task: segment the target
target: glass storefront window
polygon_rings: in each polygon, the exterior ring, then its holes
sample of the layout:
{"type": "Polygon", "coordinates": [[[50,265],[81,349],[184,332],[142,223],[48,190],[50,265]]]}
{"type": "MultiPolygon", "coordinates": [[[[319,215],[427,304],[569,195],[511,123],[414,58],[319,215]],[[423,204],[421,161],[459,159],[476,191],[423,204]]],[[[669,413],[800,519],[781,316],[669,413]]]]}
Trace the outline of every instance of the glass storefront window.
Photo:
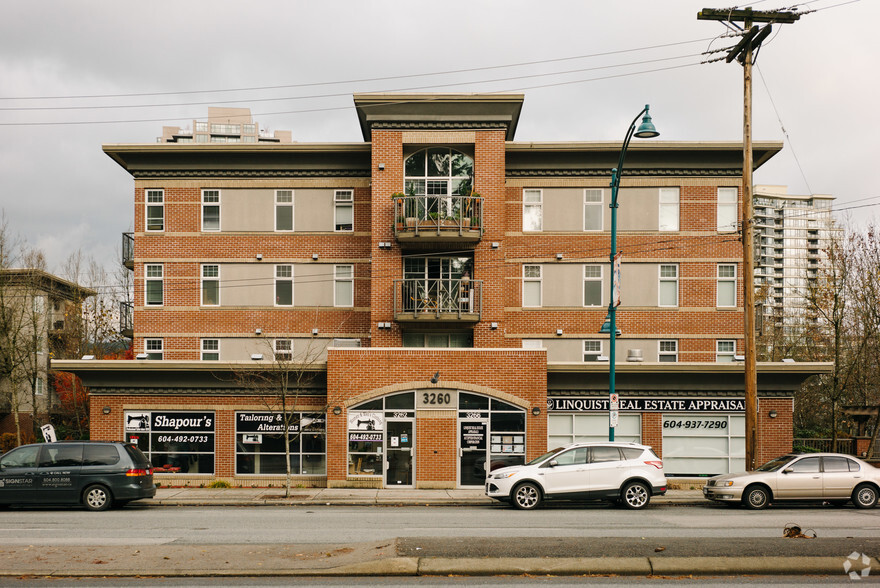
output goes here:
{"type": "Polygon", "coordinates": [[[134,444],[149,458],[155,473],[213,474],[215,465],[215,417],[213,411],[125,411],[124,416],[124,425],[127,441],[134,444]]]}
{"type": "MultiPolygon", "coordinates": [[[[281,475],[287,472],[285,458],[284,417],[281,413],[265,411],[261,412],[236,412],[236,474],[281,475]]],[[[292,475],[326,475],[326,449],[325,416],[321,414],[297,412],[287,414],[287,433],[290,456],[290,470],[292,475]]]]}

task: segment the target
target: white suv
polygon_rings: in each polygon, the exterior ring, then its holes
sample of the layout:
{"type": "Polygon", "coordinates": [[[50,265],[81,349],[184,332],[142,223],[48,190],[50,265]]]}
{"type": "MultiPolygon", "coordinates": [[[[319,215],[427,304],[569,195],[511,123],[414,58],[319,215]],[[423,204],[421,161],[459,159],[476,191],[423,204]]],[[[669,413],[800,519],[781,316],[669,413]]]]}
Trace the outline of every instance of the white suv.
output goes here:
{"type": "Polygon", "coordinates": [[[665,495],[667,483],[661,461],[649,446],[632,443],[610,442],[573,443],[548,452],[525,465],[506,467],[492,471],[486,478],[486,496],[505,502],[510,502],[519,509],[535,509],[544,500],[611,500],[632,509],[644,508],[652,495],[665,495]]]}

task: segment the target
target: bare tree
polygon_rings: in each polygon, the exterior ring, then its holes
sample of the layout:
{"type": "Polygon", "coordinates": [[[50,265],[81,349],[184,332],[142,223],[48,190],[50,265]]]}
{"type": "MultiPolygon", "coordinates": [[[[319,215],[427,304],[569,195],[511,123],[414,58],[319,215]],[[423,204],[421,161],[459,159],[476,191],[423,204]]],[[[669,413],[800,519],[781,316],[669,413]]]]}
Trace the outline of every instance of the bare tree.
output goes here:
{"type": "Polygon", "coordinates": [[[263,356],[272,359],[248,368],[239,368],[234,371],[235,382],[255,393],[265,405],[267,411],[274,415],[274,428],[283,439],[286,470],[285,497],[289,497],[292,482],[291,459],[291,443],[301,439],[303,434],[313,424],[325,427],[326,406],[317,411],[301,411],[301,399],[315,387],[315,379],[322,371],[318,365],[328,342],[310,338],[284,338],[274,339],[264,338],[261,342],[263,356]],[[311,416],[299,415],[304,412],[310,412],[311,416]],[[296,349],[296,343],[300,343],[300,348],[296,349]]]}

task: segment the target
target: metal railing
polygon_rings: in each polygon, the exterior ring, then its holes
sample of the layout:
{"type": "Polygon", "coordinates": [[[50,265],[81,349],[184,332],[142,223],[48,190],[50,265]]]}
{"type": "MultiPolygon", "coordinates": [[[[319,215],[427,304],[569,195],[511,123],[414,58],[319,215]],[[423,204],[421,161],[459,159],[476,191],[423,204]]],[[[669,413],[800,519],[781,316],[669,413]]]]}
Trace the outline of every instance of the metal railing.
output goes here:
{"type": "Polygon", "coordinates": [[[483,231],[483,208],[484,198],[477,196],[466,196],[455,195],[451,196],[393,196],[394,212],[394,230],[395,236],[402,234],[416,234],[427,232],[438,234],[456,232],[460,235],[467,231],[475,231],[482,235],[483,231]]]}
{"type": "Polygon", "coordinates": [[[809,451],[820,452],[834,452],[855,455],[855,440],[850,438],[841,439],[837,439],[836,445],[832,443],[832,439],[828,438],[795,438],[793,441],[793,448],[797,450],[805,449],[809,451]]]}
{"type": "Polygon", "coordinates": [[[133,269],[134,261],[134,238],[132,232],[122,232],[122,264],[129,269],[133,269]]]}
{"type": "Polygon", "coordinates": [[[432,315],[439,318],[443,315],[455,315],[449,318],[460,318],[464,315],[480,315],[482,303],[482,280],[459,279],[394,279],[394,314],[412,314],[413,318],[432,315]]]}
{"type": "Polygon", "coordinates": [[[119,327],[122,334],[127,337],[131,337],[133,333],[133,307],[132,303],[121,301],[119,303],[119,327]]]}

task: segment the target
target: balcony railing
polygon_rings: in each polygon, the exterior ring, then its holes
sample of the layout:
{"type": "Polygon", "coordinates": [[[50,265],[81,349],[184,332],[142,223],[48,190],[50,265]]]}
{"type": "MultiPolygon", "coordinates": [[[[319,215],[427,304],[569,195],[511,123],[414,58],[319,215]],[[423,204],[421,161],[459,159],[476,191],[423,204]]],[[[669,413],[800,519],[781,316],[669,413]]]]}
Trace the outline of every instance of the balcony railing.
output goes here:
{"type": "Polygon", "coordinates": [[[416,321],[429,319],[461,322],[476,322],[480,321],[482,302],[482,281],[465,279],[400,279],[394,281],[394,313],[396,321],[416,321]]]}
{"type": "Polygon", "coordinates": [[[132,303],[120,301],[119,305],[119,326],[121,334],[125,337],[132,338],[133,336],[133,307],[132,303]]]}
{"type": "Polygon", "coordinates": [[[129,232],[122,232],[122,264],[129,269],[134,269],[134,240],[133,233],[129,232]]]}
{"type": "Polygon", "coordinates": [[[393,196],[394,212],[393,219],[395,237],[400,240],[413,239],[440,241],[452,240],[479,241],[484,231],[483,220],[484,199],[479,196],[455,196],[393,196]]]}

